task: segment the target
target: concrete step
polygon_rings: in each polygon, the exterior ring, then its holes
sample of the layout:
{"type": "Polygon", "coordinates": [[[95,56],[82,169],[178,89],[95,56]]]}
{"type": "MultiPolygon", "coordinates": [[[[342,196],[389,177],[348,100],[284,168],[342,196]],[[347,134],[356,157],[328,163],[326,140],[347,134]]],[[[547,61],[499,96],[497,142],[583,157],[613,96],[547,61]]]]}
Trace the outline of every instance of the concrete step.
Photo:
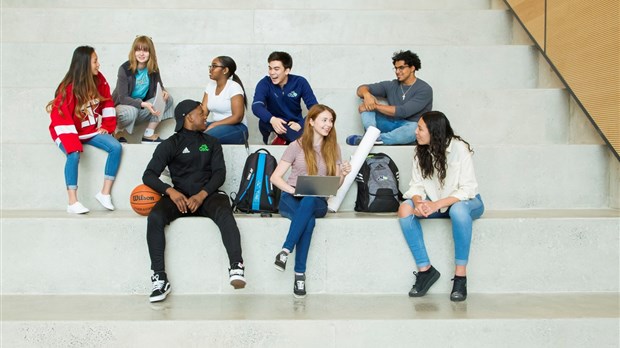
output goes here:
{"type": "MultiPolygon", "coordinates": [[[[320,0],[309,2],[302,0],[291,0],[284,2],[275,2],[271,0],[259,0],[225,3],[214,0],[186,0],[181,2],[165,0],[152,0],[151,8],[180,9],[184,8],[191,9],[295,9],[301,10],[316,9],[345,9],[368,10],[400,10],[406,8],[418,10],[430,10],[443,9],[482,10],[490,8],[490,0],[385,0],[380,3],[372,0],[342,0],[338,1],[320,0]]],[[[54,8],[64,8],[97,9],[106,8],[110,9],[133,8],[144,9],[144,4],[137,2],[131,2],[120,0],[109,0],[104,3],[94,0],[81,1],[78,6],[73,1],[59,0],[54,3],[54,8]]],[[[2,8],[47,8],[51,7],[49,2],[45,0],[4,0],[2,8]]]]}
{"type": "MultiPolygon", "coordinates": [[[[181,42],[173,44],[156,43],[158,59],[163,81],[167,87],[177,87],[204,88],[208,80],[208,66],[212,58],[221,55],[228,55],[234,58],[238,66],[237,73],[248,88],[252,87],[267,74],[267,57],[273,50],[285,50],[292,54],[294,62],[292,73],[306,77],[314,89],[333,88],[350,88],[352,94],[360,84],[395,78],[391,59],[393,52],[404,49],[411,49],[421,57],[422,67],[417,76],[431,84],[434,89],[511,89],[536,88],[538,80],[538,54],[533,46],[523,45],[468,46],[450,46],[413,44],[401,45],[314,45],[303,43],[296,44],[256,43],[240,44],[192,44],[181,42]]],[[[85,41],[72,41],[68,43],[17,43],[3,42],[3,87],[49,88],[55,89],[67,70],[73,50],[85,41]],[[42,51],[46,53],[46,64],[32,64],[29,74],[23,74],[19,68],[31,57],[39,57],[42,51]]],[[[132,37],[121,43],[109,43],[94,41],[86,41],[97,50],[102,72],[114,88],[119,65],[126,61],[132,37]]]]}
{"type": "MultiPolygon", "coordinates": [[[[559,89],[461,90],[457,89],[439,89],[434,91],[434,109],[443,111],[450,119],[455,131],[473,144],[479,145],[520,144],[564,144],[568,142],[569,126],[568,96],[565,90],[559,89]]],[[[54,88],[33,88],[16,87],[2,89],[3,104],[1,114],[10,116],[4,118],[3,125],[12,132],[4,132],[1,141],[5,143],[37,143],[50,144],[49,133],[47,127],[32,127],[31,122],[23,122],[23,118],[14,115],[29,115],[35,123],[43,125],[49,123],[49,115],[43,111],[43,106],[53,97],[54,88]]],[[[361,99],[356,97],[354,89],[342,88],[315,89],[318,101],[333,108],[337,114],[336,127],[339,141],[344,144],[347,136],[351,134],[362,134],[363,130],[357,109],[361,99]]],[[[203,88],[191,88],[171,87],[169,91],[177,102],[186,99],[202,99],[203,88]]],[[[258,130],[258,119],[252,114],[251,110],[247,110],[247,117],[250,134],[250,144],[262,144],[262,138],[258,130]]],[[[163,122],[159,127],[159,132],[164,138],[174,133],[174,122],[163,122]]],[[[146,124],[137,127],[129,140],[133,143],[139,142],[146,124]]],[[[251,103],[254,92],[254,85],[245,89],[251,103]]]]}
{"type": "MultiPolygon", "coordinates": [[[[233,42],[240,44],[294,44],[301,42],[308,44],[365,44],[372,42],[401,45],[414,43],[422,45],[442,44],[457,45],[469,44],[480,45],[510,44],[512,40],[512,14],[505,10],[416,10],[414,6],[396,10],[320,9],[228,9],[194,8],[181,9],[142,8],[140,12],[142,17],[152,19],[143,23],[140,29],[160,43],[209,44],[225,44],[233,42]],[[222,31],[215,28],[227,28],[222,31]],[[336,27],[337,35],[333,35],[336,27]]],[[[129,43],[135,35],[135,13],[122,6],[118,9],[100,8],[89,8],[87,17],[83,8],[53,8],[4,8],[2,14],[4,42],[62,43],[89,42],[94,38],[106,43],[129,43]],[[73,26],[63,25],[68,21],[73,22],[73,26]],[[75,28],[89,28],[89,30],[75,30],[75,28]]]]}
{"type": "MultiPolygon", "coordinates": [[[[609,181],[608,174],[609,165],[606,149],[603,145],[484,145],[478,146],[474,143],[474,159],[479,188],[487,209],[557,209],[602,208],[607,207],[609,181]]],[[[66,209],[66,195],[64,177],[65,157],[51,141],[47,144],[3,144],[2,181],[2,203],[5,210],[40,209],[62,210],[66,209]]],[[[128,144],[124,146],[121,166],[112,193],[115,205],[120,209],[129,209],[129,193],[140,183],[143,172],[152,156],[155,145],[128,144]]],[[[80,201],[92,209],[100,209],[93,196],[100,188],[107,153],[87,145],[80,164],[79,184],[80,201]]],[[[227,179],[222,188],[226,192],[237,192],[242,171],[247,155],[244,145],[228,145],[223,147],[227,167],[227,179]]],[[[386,152],[399,166],[401,192],[408,189],[411,176],[413,146],[375,146],[372,152],[386,152]]],[[[340,209],[344,211],[353,210],[357,187],[351,187],[340,209]]],[[[266,146],[278,160],[285,150],[285,146],[266,146]]],[[[342,144],[342,157],[347,160],[357,147],[342,144]]],[[[262,146],[252,145],[249,151],[255,151],[262,146]]]]}
{"type": "Polygon", "coordinates": [[[42,346],[137,347],[147,345],[151,347],[189,346],[228,347],[403,347],[426,341],[428,347],[497,347],[499,341],[503,347],[618,347],[618,294],[577,293],[538,295],[471,295],[465,303],[450,303],[446,295],[410,299],[405,296],[310,296],[302,300],[294,300],[291,295],[277,296],[181,296],[171,295],[164,303],[148,305],[144,296],[2,296],[3,310],[2,343],[12,347],[38,347],[42,346]]]}
{"type": "MultiPolygon", "coordinates": [[[[619,292],[619,270],[617,247],[619,242],[620,212],[616,210],[579,210],[541,211],[489,211],[475,223],[468,273],[468,287],[471,294],[484,293],[619,292]]],[[[145,236],[147,219],[129,211],[101,212],[95,211],[83,216],[69,215],[60,211],[4,211],[0,220],[2,231],[2,294],[147,294],[150,290],[150,265],[145,236]]],[[[335,213],[317,221],[308,259],[307,284],[309,294],[407,294],[413,283],[415,264],[403,237],[395,214],[335,213]]],[[[216,226],[210,219],[197,217],[180,218],[167,228],[166,268],[175,294],[290,294],[293,281],[293,261],[284,274],[274,269],[273,261],[285,238],[290,222],[276,214],[270,218],[238,213],[236,219],[240,230],[248,286],[243,290],[233,290],[228,283],[228,261],[216,226]]],[[[430,259],[442,275],[429,293],[445,295],[451,290],[454,258],[450,220],[440,219],[422,221],[430,259]]]]}

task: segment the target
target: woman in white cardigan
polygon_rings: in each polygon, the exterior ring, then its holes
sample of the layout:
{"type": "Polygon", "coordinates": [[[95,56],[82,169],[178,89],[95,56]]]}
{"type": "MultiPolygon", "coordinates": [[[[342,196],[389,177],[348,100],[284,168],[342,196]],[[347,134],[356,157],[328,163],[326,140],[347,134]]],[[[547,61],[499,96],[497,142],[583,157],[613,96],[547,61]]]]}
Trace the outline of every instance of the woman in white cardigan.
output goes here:
{"type": "Polygon", "coordinates": [[[455,250],[455,272],[453,288],[450,297],[451,301],[463,301],[467,298],[466,277],[466,268],[469,256],[472,233],[472,221],[480,217],[484,211],[484,205],[479,194],[472,159],[473,152],[469,144],[454,133],[446,116],[439,111],[431,111],[421,115],[416,132],[417,143],[413,164],[412,177],[409,189],[403,196],[408,199],[400,206],[398,215],[401,228],[417,265],[416,281],[409,293],[411,297],[423,297],[440,276],[439,272],[432,266],[425,247],[422,230],[419,220],[427,218],[451,218],[455,250]]]}

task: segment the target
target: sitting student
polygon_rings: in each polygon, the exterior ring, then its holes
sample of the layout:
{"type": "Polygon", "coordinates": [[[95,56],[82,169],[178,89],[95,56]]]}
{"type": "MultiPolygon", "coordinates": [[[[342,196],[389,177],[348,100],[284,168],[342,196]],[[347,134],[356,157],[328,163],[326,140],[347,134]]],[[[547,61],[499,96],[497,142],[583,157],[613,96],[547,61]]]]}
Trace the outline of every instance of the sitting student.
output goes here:
{"type": "Polygon", "coordinates": [[[400,206],[398,214],[401,228],[420,272],[415,273],[416,281],[408,295],[412,297],[424,296],[441,274],[432,266],[426,251],[422,230],[419,220],[427,218],[450,218],[452,222],[456,266],[453,286],[450,297],[451,301],[463,301],[467,298],[466,277],[466,267],[468,260],[472,235],[472,220],[479,218],[484,213],[484,206],[479,193],[472,160],[472,150],[469,144],[454,133],[446,116],[439,111],[432,111],[423,114],[419,120],[416,132],[417,144],[414,157],[412,177],[409,190],[403,195],[408,199],[400,206]]]}
{"type": "Polygon", "coordinates": [[[271,52],[268,58],[269,75],[260,80],[256,87],[252,108],[253,113],[260,119],[259,128],[265,144],[271,143],[275,145],[285,145],[297,139],[303,131],[304,119],[302,115],[301,100],[303,99],[305,106],[309,109],[318,102],[307,80],[303,77],[290,74],[293,64],[291,56],[285,52],[271,52]]]}
{"type": "MultiPolygon", "coordinates": [[[[149,122],[141,140],[143,144],[157,144],[163,140],[154,132],[160,121],[173,117],[173,99],[164,88],[160,75],[154,44],[150,37],[144,36],[137,36],[133,43],[129,55],[129,60],[121,65],[118,71],[117,83],[113,95],[118,117],[117,136],[125,129],[131,135],[136,122],[149,122]],[[165,101],[165,110],[155,110],[153,106],[157,89],[157,83],[161,84],[163,100],[165,101]]],[[[126,138],[120,137],[119,141],[126,142],[126,138]]]]}
{"type": "Polygon", "coordinates": [[[228,196],[218,189],[225,182],[226,170],[222,147],[216,138],[204,133],[206,129],[206,116],[199,102],[191,100],[184,100],[175,107],[176,126],[174,134],[157,146],[143,176],[143,183],[164,195],[154,206],[147,219],[147,240],[153,274],[151,278],[153,285],[150,302],[164,301],[171,288],[165,271],[164,252],[166,241],[164,231],[165,226],[180,217],[193,216],[210,217],[218,227],[230,261],[229,276],[230,284],[236,289],[244,288],[246,283],[245,279],[239,231],[234,217],[228,196]],[[161,181],[159,177],[167,165],[174,188],[161,181]]]}
{"type": "MultiPolygon", "coordinates": [[[[416,71],[421,70],[421,62],[417,55],[408,50],[395,53],[392,59],[397,79],[390,81],[384,81],[372,84],[358,86],[357,95],[363,99],[363,103],[359,106],[358,110],[361,114],[362,121],[365,131],[371,126],[378,128],[381,133],[376,143],[389,145],[406,144],[412,144],[415,140],[415,132],[420,115],[432,109],[433,92],[431,87],[424,81],[415,76],[416,71]],[[388,105],[377,103],[377,97],[387,99],[388,105]]],[[[350,135],[345,141],[350,145],[358,145],[362,139],[362,135],[350,135]]]]}
{"type": "Polygon", "coordinates": [[[68,71],[55,92],[55,99],[49,102],[46,109],[50,114],[51,122],[49,128],[52,138],[61,150],[67,157],[64,171],[69,203],[67,213],[84,214],[90,211],[77,200],[78,165],[83,148],[83,144],[94,146],[108,152],[104,173],[104,182],[102,190],[94,196],[106,209],[111,210],[115,209],[111,199],[111,191],[120,163],[122,148],[120,144],[112,135],[116,126],[116,116],[109,86],[104,76],[99,71],[100,63],[93,47],[81,46],[74,50],[70,66],[68,71]]]}
{"type": "Polygon", "coordinates": [[[279,206],[279,210],[281,215],[291,220],[289,230],[281,251],[276,255],[275,264],[276,269],[284,272],[288,256],[296,246],[294,293],[294,297],[305,297],[306,293],[305,279],[306,262],[316,218],[324,217],[327,212],[327,202],[325,198],[309,196],[295,198],[294,194],[298,176],[302,175],[341,176],[340,185],[344,178],[351,170],[351,165],[347,162],[341,163],[340,148],[337,143],[336,131],[334,127],[336,115],[332,109],[322,104],[317,104],[310,109],[305,120],[305,126],[306,130],[298,140],[292,142],[287,148],[271,177],[272,183],[282,190],[279,206]],[[286,181],[282,178],[290,167],[291,172],[286,181]]]}
{"type": "Polygon", "coordinates": [[[209,69],[209,78],[212,80],[205,89],[202,101],[202,107],[206,115],[213,114],[213,122],[207,123],[207,128],[206,133],[217,138],[221,144],[244,144],[247,140],[248,134],[247,121],[245,117],[245,109],[247,102],[243,85],[240,79],[235,72],[237,68],[235,61],[231,58],[227,56],[220,56],[213,59],[209,69]]]}

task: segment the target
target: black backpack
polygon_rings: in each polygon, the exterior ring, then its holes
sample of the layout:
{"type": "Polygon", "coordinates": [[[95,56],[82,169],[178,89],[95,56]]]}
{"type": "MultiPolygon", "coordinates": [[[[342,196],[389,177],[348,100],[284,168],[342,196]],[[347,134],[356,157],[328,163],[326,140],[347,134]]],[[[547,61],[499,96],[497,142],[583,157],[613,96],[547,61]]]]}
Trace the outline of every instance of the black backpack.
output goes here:
{"type": "Polygon", "coordinates": [[[399,189],[399,172],[398,168],[391,158],[387,154],[381,153],[369,153],[356,177],[357,187],[357,196],[354,210],[360,212],[397,212],[402,198],[402,194],[399,189]]]}
{"type": "Polygon", "coordinates": [[[243,170],[239,188],[233,201],[233,210],[249,213],[276,213],[278,210],[278,206],[280,195],[280,190],[271,183],[270,178],[277,165],[276,159],[270,154],[268,150],[261,148],[248,156],[243,170]]]}

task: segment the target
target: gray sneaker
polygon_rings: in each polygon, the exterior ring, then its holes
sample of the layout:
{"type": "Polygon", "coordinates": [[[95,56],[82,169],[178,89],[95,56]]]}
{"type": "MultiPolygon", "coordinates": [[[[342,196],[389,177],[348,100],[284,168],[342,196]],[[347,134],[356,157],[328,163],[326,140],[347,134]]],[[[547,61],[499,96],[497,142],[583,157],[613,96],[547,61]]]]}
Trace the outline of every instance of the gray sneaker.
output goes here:
{"type": "Polygon", "coordinates": [[[297,298],[303,298],[306,296],[305,275],[306,274],[300,275],[295,274],[294,291],[294,296],[297,298]]]}
{"type": "Polygon", "coordinates": [[[288,255],[285,251],[281,251],[281,252],[277,254],[275,260],[274,265],[277,270],[281,271],[285,271],[287,259],[288,259],[288,255]]]}

